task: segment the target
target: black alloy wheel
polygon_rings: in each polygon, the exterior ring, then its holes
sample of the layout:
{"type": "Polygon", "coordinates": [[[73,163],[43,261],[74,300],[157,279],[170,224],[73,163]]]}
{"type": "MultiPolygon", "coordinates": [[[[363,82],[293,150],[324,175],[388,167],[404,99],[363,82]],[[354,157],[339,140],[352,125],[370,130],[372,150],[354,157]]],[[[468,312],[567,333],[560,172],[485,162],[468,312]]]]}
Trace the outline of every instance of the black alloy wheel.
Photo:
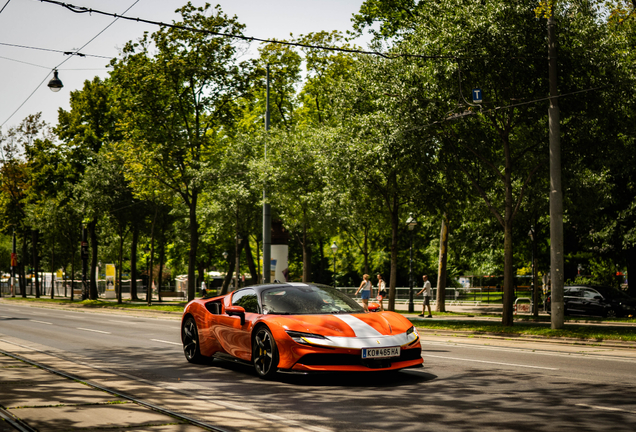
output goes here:
{"type": "Polygon", "coordinates": [[[194,318],[188,317],[184,322],[182,329],[182,337],[184,353],[188,362],[197,364],[202,363],[204,359],[200,352],[199,345],[199,340],[197,327],[194,318]]]}
{"type": "Polygon", "coordinates": [[[269,329],[265,327],[260,327],[253,339],[252,350],[252,358],[255,369],[260,378],[269,379],[273,377],[276,373],[279,359],[276,343],[269,329]]]}
{"type": "Polygon", "coordinates": [[[609,309],[606,309],[603,315],[604,318],[618,318],[619,316],[615,309],[611,308],[607,308],[609,309]]]}

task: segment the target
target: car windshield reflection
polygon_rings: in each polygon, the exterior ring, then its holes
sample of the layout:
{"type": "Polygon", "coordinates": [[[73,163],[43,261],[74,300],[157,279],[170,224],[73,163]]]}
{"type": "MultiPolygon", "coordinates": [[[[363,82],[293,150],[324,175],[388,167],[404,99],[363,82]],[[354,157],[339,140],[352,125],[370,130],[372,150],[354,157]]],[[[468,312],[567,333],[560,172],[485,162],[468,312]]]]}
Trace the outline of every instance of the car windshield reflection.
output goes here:
{"type": "Polygon", "coordinates": [[[341,292],[331,287],[323,286],[293,286],[291,287],[278,287],[265,290],[261,293],[263,310],[264,314],[297,315],[324,314],[337,314],[364,313],[364,309],[356,302],[341,292]]]}

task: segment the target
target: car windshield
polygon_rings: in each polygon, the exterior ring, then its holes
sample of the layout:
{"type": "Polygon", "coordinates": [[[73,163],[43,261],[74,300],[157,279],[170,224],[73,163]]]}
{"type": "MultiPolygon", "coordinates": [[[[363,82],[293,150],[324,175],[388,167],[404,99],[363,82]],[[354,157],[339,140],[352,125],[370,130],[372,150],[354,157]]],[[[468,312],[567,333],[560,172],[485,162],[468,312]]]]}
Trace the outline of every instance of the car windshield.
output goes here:
{"type": "Polygon", "coordinates": [[[360,313],[364,313],[364,309],[356,302],[341,292],[331,287],[310,285],[312,286],[290,286],[278,287],[265,290],[261,293],[263,312],[267,314],[302,315],[313,314],[360,313]]]}
{"type": "Polygon", "coordinates": [[[596,289],[604,296],[610,299],[612,299],[618,301],[622,301],[631,300],[631,297],[630,297],[625,293],[617,289],[613,288],[607,288],[603,287],[605,288],[594,288],[596,289]]]}

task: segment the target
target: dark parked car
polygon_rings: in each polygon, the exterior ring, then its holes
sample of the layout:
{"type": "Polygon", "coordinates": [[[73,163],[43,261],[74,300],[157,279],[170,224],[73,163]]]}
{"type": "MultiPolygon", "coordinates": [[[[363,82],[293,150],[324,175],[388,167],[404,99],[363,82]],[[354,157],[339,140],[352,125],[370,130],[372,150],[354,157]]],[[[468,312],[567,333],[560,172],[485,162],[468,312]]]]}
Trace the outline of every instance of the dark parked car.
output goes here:
{"type": "MultiPolygon", "coordinates": [[[[607,317],[618,317],[636,315],[636,300],[618,289],[608,287],[574,286],[566,286],[564,289],[564,315],[587,315],[607,317]]],[[[551,295],[546,299],[546,306],[548,313],[550,313],[551,301],[551,295]]]]}

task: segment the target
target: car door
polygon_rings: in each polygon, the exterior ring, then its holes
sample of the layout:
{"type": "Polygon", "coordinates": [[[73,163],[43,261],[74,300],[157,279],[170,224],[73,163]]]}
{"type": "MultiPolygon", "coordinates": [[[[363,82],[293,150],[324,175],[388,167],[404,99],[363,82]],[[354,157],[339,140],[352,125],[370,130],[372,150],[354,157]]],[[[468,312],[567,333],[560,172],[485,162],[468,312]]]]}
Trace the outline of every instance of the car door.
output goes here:
{"type": "Polygon", "coordinates": [[[225,351],[232,356],[249,361],[251,357],[251,333],[253,322],[260,312],[260,308],[257,295],[254,289],[246,288],[233,292],[231,300],[231,306],[242,306],[245,310],[245,321],[242,325],[241,320],[238,316],[230,316],[225,313],[219,317],[218,335],[225,351]]]}
{"type": "Polygon", "coordinates": [[[581,288],[582,296],[582,302],[584,313],[587,315],[595,315],[602,316],[604,313],[605,304],[603,296],[596,290],[589,288],[581,288]]]}
{"type": "Polygon", "coordinates": [[[578,314],[583,313],[582,294],[579,288],[574,287],[564,289],[564,308],[566,314],[578,314]]]}

